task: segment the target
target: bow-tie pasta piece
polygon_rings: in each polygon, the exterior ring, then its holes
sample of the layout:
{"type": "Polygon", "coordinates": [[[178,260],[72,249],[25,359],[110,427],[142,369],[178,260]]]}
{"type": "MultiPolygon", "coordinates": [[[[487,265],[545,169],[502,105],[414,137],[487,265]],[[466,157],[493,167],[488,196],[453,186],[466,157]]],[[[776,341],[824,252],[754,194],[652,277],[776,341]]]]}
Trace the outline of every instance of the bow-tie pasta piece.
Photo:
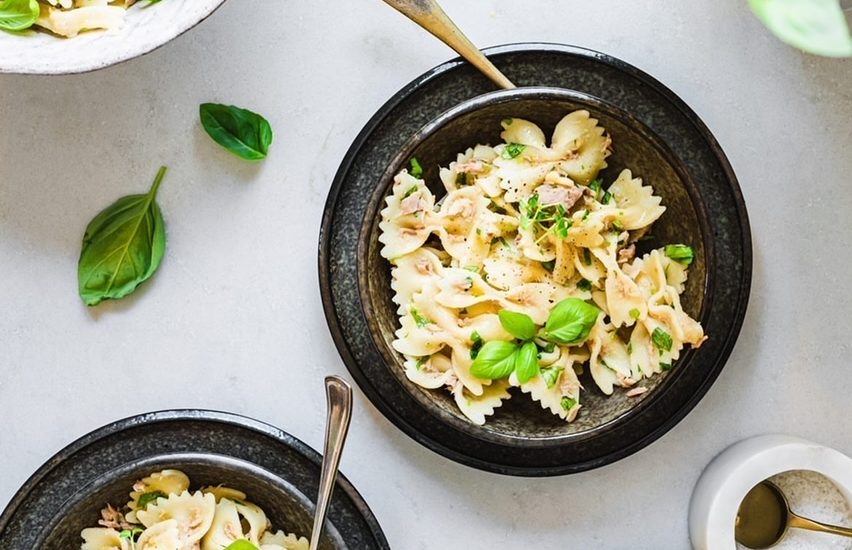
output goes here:
{"type": "Polygon", "coordinates": [[[309,550],[309,541],[304,537],[298,537],[294,534],[287,534],[282,531],[278,531],[275,533],[269,532],[265,533],[261,539],[261,550],[309,550]]]}
{"type": "Polygon", "coordinates": [[[144,530],[135,544],[136,550],[183,550],[177,521],[173,519],[169,519],[155,524],[144,530]]]}
{"type": "Polygon", "coordinates": [[[111,528],[87,528],[82,531],[81,535],[84,540],[80,550],[129,550],[128,542],[126,538],[121,538],[119,531],[111,528]]]}
{"type": "Polygon", "coordinates": [[[190,494],[187,490],[179,494],[172,494],[165,498],[160,498],[144,510],[138,510],[136,516],[145,527],[149,528],[158,523],[168,520],[173,520],[177,523],[181,550],[192,550],[210,527],[214,517],[216,502],[215,495],[208,493],[197,492],[190,494]]]}

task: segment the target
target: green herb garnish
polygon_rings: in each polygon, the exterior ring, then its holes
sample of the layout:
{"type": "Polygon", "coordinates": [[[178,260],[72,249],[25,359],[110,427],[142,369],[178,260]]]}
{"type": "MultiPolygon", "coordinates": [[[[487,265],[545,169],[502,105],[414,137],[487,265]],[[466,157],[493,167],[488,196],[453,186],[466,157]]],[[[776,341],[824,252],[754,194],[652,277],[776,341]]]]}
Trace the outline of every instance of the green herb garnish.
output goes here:
{"type": "Polygon", "coordinates": [[[150,503],[155,502],[159,498],[167,498],[167,495],[161,491],[153,491],[151,492],[147,492],[143,494],[138,498],[137,503],[138,509],[145,510],[150,503]]]}
{"type": "Polygon", "coordinates": [[[471,351],[470,353],[471,359],[476,359],[477,356],[483,344],[483,341],[480,334],[476,330],[471,333],[470,339],[472,343],[471,351]]]}
{"type": "Polygon", "coordinates": [[[505,159],[513,159],[520,155],[524,150],[526,146],[522,144],[516,143],[508,143],[504,148],[501,155],[505,159]]]}
{"type": "Polygon", "coordinates": [[[641,315],[641,313],[639,309],[634,308],[629,311],[630,318],[634,319],[638,319],[641,315]]]}
{"type": "Polygon", "coordinates": [[[666,371],[670,370],[672,368],[672,364],[670,363],[660,362],[659,365],[660,369],[665,372],[666,371]]]}
{"type": "Polygon", "coordinates": [[[414,193],[418,191],[419,187],[418,185],[413,185],[407,190],[403,196],[403,198],[406,198],[410,196],[414,193]]]}
{"type": "Polygon", "coordinates": [[[558,303],[551,311],[545,326],[545,333],[548,339],[559,344],[577,344],[585,340],[598,317],[600,310],[595,306],[577,298],[568,298],[558,303]]]}
{"type": "Polygon", "coordinates": [[[657,348],[661,351],[670,351],[672,347],[673,343],[672,338],[669,333],[658,327],[652,332],[652,341],[657,348]]]}
{"type": "Polygon", "coordinates": [[[688,266],[694,261],[694,252],[691,246],[680,244],[674,244],[672,245],[666,245],[664,249],[665,255],[683,265],[688,266]]]}
{"type": "Polygon", "coordinates": [[[547,388],[552,388],[558,381],[560,376],[564,369],[563,367],[549,367],[541,370],[542,376],[547,388]]]}
{"type": "Polygon", "coordinates": [[[199,112],[202,125],[210,137],[219,144],[236,155],[247,160],[258,160],[266,158],[268,151],[273,139],[273,135],[271,127],[267,120],[259,114],[238,107],[211,103],[200,104],[199,112]]]}
{"type": "Polygon", "coordinates": [[[422,315],[416,307],[412,306],[409,309],[409,311],[416,324],[417,327],[422,328],[432,323],[432,321],[422,315]]]}
{"type": "Polygon", "coordinates": [[[157,192],[166,172],[166,167],[161,167],[148,193],[123,197],[99,213],[88,225],[84,235],[81,253],[78,264],[78,286],[80,295],[86,305],[93,306],[106,299],[120,299],[130,294],[142,283],[151,277],[159,267],[165,252],[165,225],[160,208],[156,201],[157,192]]]}
{"type": "Polygon", "coordinates": [[[592,289],[592,284],[589,280],[583,279],[581,279],[576,285],[578,289],[586,291],[591,291],[592,289]]]}
{"type": "Polygon", "coordinates": [[[560,404],[565,411],[569,411],[578,403],[575,399],[565,396],[561,400],[560,404]]]}
{"type": "Polygon", "coordinates": [[[423,173],[421,165],[416,157],[412,157],[410,160],[410,175],[415,178],[421,178],[423,173]]]}
{"type": "Polygon", "coordinates": [[[36,0],[2,0],[0,3],[0,29],[8,31],[17,32],[23,31],[30,28],[37,20],[40,14],[40,6],[36,0]]]}
{"type": "Polygon", "coordinates": [[[470,373],[479,378],[490,379],[497,379],[509,376],[515,368],[515,363],[517,352],[517,346],[513,342],[499,341],[491,341],[483,344],[476,358],[472,363],[470,373]]]}
{"type": "Polygon", "coordinates": [[[569,230],[573,222],[568,216],[563,204],[545,205],[541,204],[538,193],[532,195],[527,199],[520,202],[521,213],[520,224],[523,229],[528,229],[532,228],[535,233],[552,233],[562,239],[567,238],[569,230]]]}
{"type": "Polygon", "coordinates": [[[504,329],[517,339],[524,340],[531,340],[535,335],[537,328],[532,319],[526,314],[503,309],[498,313],[500,322],[504,329]]]}
{"type": "Polygon", "coordinates": [[[600,197],[602,186],[602,179],[594,179],[589,183],[588,187],[594,192],[594,196],[596,200],[600,197]]]}

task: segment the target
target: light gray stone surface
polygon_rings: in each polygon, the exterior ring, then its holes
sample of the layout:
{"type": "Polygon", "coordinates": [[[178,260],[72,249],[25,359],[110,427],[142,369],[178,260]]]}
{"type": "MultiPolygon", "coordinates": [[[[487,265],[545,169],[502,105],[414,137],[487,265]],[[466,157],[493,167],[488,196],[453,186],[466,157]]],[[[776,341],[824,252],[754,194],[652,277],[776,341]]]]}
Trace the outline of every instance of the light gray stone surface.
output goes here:
{"type": "MultiPolygon", "coordinates": [[[[96,73],[64,77],[0,77],[0,506],[54,452],[84,433],[120,417],[162,408],[206,407],[243,413],[279,426],[316,447],[321,447],[324,407],[321,380],[326,373],[347,374],[328,333],[321,307],[316,270],[317,235],[325,196],[340,159],[364,123],[385,100],[415,76],[450,57],[452,53],[377,0],[327,3],[232,0],[195,30],[149,56],[96,73]],[[146,190],[160,163],[171,168],[159,194],[168,229],[168,255],[154,279],[129,299],[87,311],[76,294],[76,263],[83,231],[91,216],[121,195],[146,190]],[[211,143],[197,123],[197,105],[205,100],[234,103],[266,114],[277,133],[270,157],[261,164],[246,164],[211,143]]],[[[752,296],[743,332],[726,369],[693,413],[652,446],[616,464],[595,471],[554,479],[514,479],[470,470],[426,450],[393,427],[360,394],[343,469],[369,501],[395,550],[495,548],[509,541],[545,548],[687,548],[687,508],[692,487],[705,464],[724,447],[748,435],[773,432],[794,433],[852,454],[852,402],[849,398],[852,241],[852,61],[804,56],[771,38],[748,11],[745,0],[605,2],[446,0],[446,8],[481,46],[528,40],[572,43],[608,52],[652,73],[687,101],[714,131],[738,174],[751,216],[755,256],[752,296]]]]}

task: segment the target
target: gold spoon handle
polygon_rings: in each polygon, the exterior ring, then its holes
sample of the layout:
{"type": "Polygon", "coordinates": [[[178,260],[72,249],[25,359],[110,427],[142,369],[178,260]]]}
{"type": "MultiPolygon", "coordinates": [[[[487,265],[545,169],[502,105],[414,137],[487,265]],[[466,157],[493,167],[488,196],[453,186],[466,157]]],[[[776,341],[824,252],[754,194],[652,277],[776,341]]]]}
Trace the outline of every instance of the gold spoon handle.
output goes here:
{"type": "Polygon", "coordinates": [[[791,513],[789,517],[789,526],[795,528],[805,529],[809,530],[834,534],[848,537],[852,537],[852,528],[841,527],[823,523],[801,517],[791,513]]]}
{"type": "Polygon", "coordinates": [[[445,13],[435,0],[383,0],[389,5],[428,31],[454,50],[491,80],[498,86],[504,89],[513,89],[517,87],[490,62],[487,58],[461,31],[445,13]]]}

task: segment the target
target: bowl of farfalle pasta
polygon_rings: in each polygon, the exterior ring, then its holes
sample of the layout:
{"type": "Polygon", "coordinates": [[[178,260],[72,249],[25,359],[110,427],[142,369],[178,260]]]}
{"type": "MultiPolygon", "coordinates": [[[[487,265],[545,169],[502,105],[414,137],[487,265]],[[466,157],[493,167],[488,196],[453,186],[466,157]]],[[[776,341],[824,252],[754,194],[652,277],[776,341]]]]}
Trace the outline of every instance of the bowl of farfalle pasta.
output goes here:
{"type": "Polygon", "coordinates": [[[106,67],[147,53],[187,31],[203,20],[222,4],[223,0],[9,0],[0,4],[0,73],[43,74],[64,74],[86,72],[106,67]]]}
{"type": "Polygon", "coordinates": [[[364,217],[358,251],[359,292],[373,340],[391,374],[435,420],[478,439],[513,448],[593,444],[596,437],[643,421],[643,410],[652,402],[695,389],[693,362],[707,338],[701,321],[709,305],[713,238],[708,230],[706,206],[683,164],[652,131],[627,112],[587,94],[552,88],[527,88],[484,94],[446,112],[412,137],[392,162],[374,192],[364,217]]]}

